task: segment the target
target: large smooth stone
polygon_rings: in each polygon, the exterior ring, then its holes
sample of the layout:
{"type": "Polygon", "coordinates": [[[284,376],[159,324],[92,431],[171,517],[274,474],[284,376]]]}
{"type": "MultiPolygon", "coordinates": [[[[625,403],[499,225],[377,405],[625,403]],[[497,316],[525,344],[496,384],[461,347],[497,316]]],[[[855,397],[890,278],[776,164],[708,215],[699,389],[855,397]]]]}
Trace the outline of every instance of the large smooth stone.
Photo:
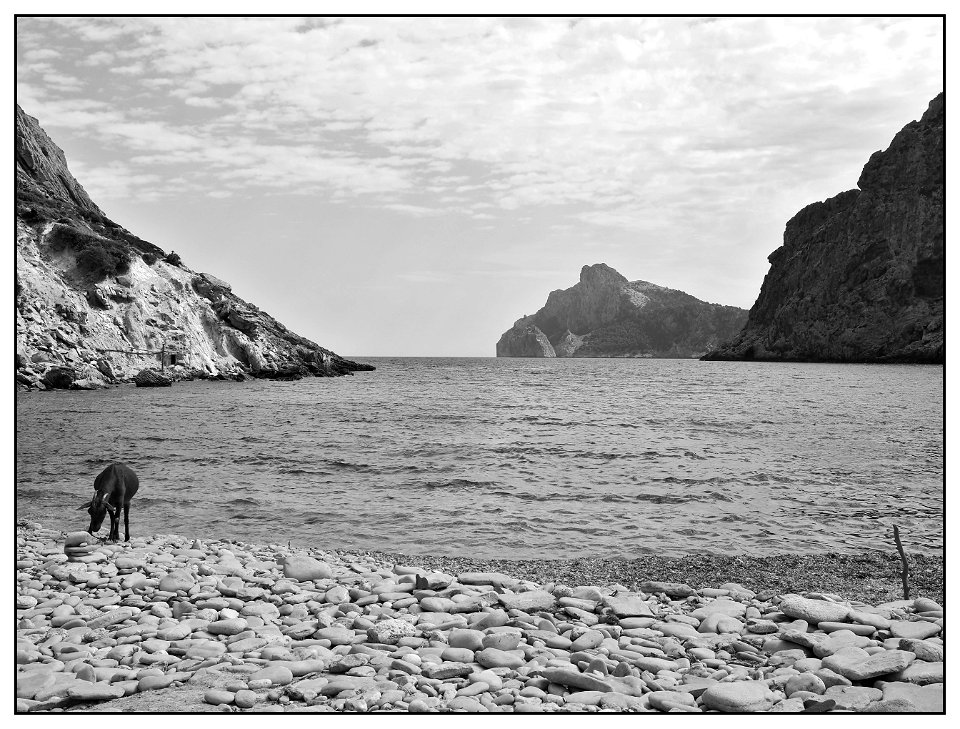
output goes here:
{"type": "Polygon", "coordinates": [[[944,663],[941,661],[934,662],[916,661],[910,665],[890,677],[891,681],[910,683],[920,685],[924,685],[940,683],[944,683],[944,663]]]}
{"type": "Polygon", "coordinates": [[[735,681],[728,683],[719,683],[706,689],[701,696],[704,705],[715,710],[728,713],[735,712],[760,712],[767,711],[772,705],[776,697],[769,689],[765,683],[760,681],[735,681]]]}
{"type": "Polygon", "coordinates": [[[70,533],[65,538],[64,547],[75,547],[83,545],[93,545],[98,541],[95,537],[87,532],[79,531],[70,533]]]}
{"type": "Polygon", "coordinates": [[[197,582],[193,573],[187,570],[180,569],[171,571],[160,580],[158,587],[160,591],[171,592],[186,591],[193,587],[197,582]]]}
{"type": "Polygon", "coordinates": [[[451,647],[468,649],[474,651],[478,651],[483,649],[484,632],[470,629],[453,629],[448,636],[448,643],[451,647]]]}
{"type": "Polygon", "coordinates": [[[407,621],[399,619],[386,619],[378,622],[367,630],[367,636],[372,642],[390,645],[397,645],[400,639],[407,637],[411,637],[416,636],[419,632],[416,627],[407,621]]]}
{"type": "Polygon", "coordinates": [[[352,631],[342,627],[329,627],[320,629],[315,633],[315,637],[322,640],[325,639],[330,641],[332,646],[345,645],[352,645],[357,636],[352,631]]]}
{"type": "MultiPolygon", "coordinates": [[[[520,643],[522,637],[520,634],[511,632],[497,632],[483,636],[482,645],[483,648],[494,648],[505,651],[515,650],[520,643]]],[[[601,641],[603,637],[601,633],[601,641]]]]}
{"type": "Polygon", "coordinates": [[[550,667],[541,670],[541,675],[549,681],[556,684],[588,691],[597,691],[608,692],[613,690],[613,686],[609,680],[604,680],[591,674],[580,673],[576,668],[550,667]]]}
{"type": "Polygon", "coordinates": [[[550,593],[543,590],[535,590],[526,592],[511,594],[503,594],[499,595],[499,600],[507,610],[513,609],[525,612],[540,611],[547,611],[553,609],[556,601],[555,597],[550,593]]]}
{"type": "Polygon", "coordinates": [[[890,629],[891,621],[885,617],[875,613],[855,610],[851,610],[848,619],[857,624],[869,625],[881,630],[890,629]]]}
{"type": "Polygon", "coordinates": [[[377,685],[375,680],[371,678],[346,676],[337,676],[330,679],[328,683],[320,687],[319,693],[325,696],[335,696],[343,691],[352,690],[356,690],[361,692],[376,689],[377,685]]]}
{"type": "Polygon", "coordinates": [[[285,577],[299,581],[309,581],[321,579],[328,579],[333,577],[333,569],[326,563],[305,555],[292,555],[285,558],[283,564],[283,573],[285,577]]]}
{"type": "Polygon", "coordinates": [[[79,680],[69,685],[65,693],[72,698],[81,701],[100,701],[113,699],[123,697],[125,692],[122,688],[106,682],[97,682],[93,683],[86,681],[79,680]]]}
{"type": "Polygon", "coordinates": [[[444,661],[443,663],[437,664],[426,664],[423,666],[422,675],[429,679],[445,680],[455,678],[469,676],[474,670],[472,665],[468,663],[452,662],[444,661]]]}
{"type": "Polygon", "coordinates": [[[740,618],[744,616],[746,611],[746,606],[742,603],[727,599],[716,599],[711,602],[693,611],[690,615],[694,618],[701,621],[712,614],[721,614],[736,618],[740,618]]]}
{"type": "Polygon", "coordinates": [[[705,617],[701,622],[697,629],[701,633],[723,634],[728,633],[741,633],[744,628],[744,624],[736,618],[722,613],[715,612],[705,617]]]}
{"type": "Polygon", "coordinates": [[[883,686],[883,697],[885,701],[906,700],[910,702],[915,706],[915,710],[920,712],[941,713],[944,709],[944,684],[940,683],[920,686],[911,683],[897,682],[886,682],[883,686]]]}
{"type": "Polygon", "coordinates": [[[511,652],[504,651],[494,648],[487,648],[475,653],[475,659],[478,664],[488,669],[493,668],[504,667],[514,669],[524,665],[525,661],[523,657],[511,652]]]}
{"type": "Polygon", "coordinates": [[[917,661],[936,662],[942,662],[944,659],[944,649],[942,645],[930,641],[909,639],[902,639],[899,644],[899,649],[912,652],[916,655],[917,661]]]}
{"type": "Polygon", "coordinates": [[[587,650],[596,648],[602,643],[605,638],[604,634],[596,630],[588,630],[573,642],[569,650],[572,652],[587,650]]]}
{"type": "Polygon", "coordinates": [[[859,648],[853,647],[840,649],[834,654],[823,659],[823,666],[853,681],[862,681],[884,675],[898,672],[910,665],[915,659],[915,654],[900,650],[887,650],[871,655],[859,648]]]}
{"type": "Polygon", "coordinates": [[[824,692],[824,698],[836,700],[837,708],[855,711],[861,711],[874,701],[880,700],[883,696],[883,692],[877,688],[861,686],[848,686],[836,685],[831,687],[824,692]]]}
{"type": "Polygon", "coordinates": [[[617,596],[609,596],[603,598],[603,602],[606,607],[610,608],[615,615],[619,618],[638,617],[648,617],[653,615],[650,605],[638,595],[619,595],[617,596]]]}
{"type": "Polygon", "coordinates": [[[656,594],[663,593],[674,598],[684,598],[695,594],[695,589],[684,583],[679,583],[648,581],[640,584],[640,589],[643,593],[650,594],[656,594]]]}
{"type": "Polygon", "coordinates": [[[272,685],[287,685],[293,681],[293,674],[291,670],[285,666],[268,666],[250,675],[249,681],[265,680],[269,679],[272,685]]]}
{"type": "Polygon", "coordinates": [[[242,618],[233,618],[229,619],[218,620],[211,622],[206,626],[205,630],[210,633],[216,635],[236,635],[248,629],[248,624],[246,620],[242,618]]]}
{"type": "Polygon", "coordinates": [[[892,621],[890,629],[891,635],[898,638],[922,640],[939,634],[941,630],[939,626],[934,623],[926,621],[892,621]]]}
{"type": "Polygon", "coordinates": [[[448,613],[457,604],[449,598],[435,597],[425,597],[418,602],[422,612],[448,613]]]}
{"type": "Polygon", "coordinates": [[[483,573],[462,573],[457,576],[457,580],[464,585],[500,585],[507,588],[514,588],[520,581],[501,573],[491,572],[485,572],[483,573]]]}
{"type": "Polygon", "coordinates": [[[223,704],[228,705],[234,702],[235,694],[232,692],[220,689],[212,688],[206,691],[204,695],[204,701],[209,704],[215,705],[219,705],[223,704]]]}
{"type": "Polygon", "coordinates": [[[16,678],[16,694],[18,698],[33,699],[36,694],[43,689],[53,685],[56,680],[53,671],[37,670],[32,671],[18,672],[16,678]]]}
{"type": "Polygon", "coordinates": [[[816,600],[804,598],[797,596],[787,596],[779,604],[780,611],[791,617],[802,619],[811,624],[817,624],[821,622],[847,622],[851,611],[849,606],[822,600],[816,600]]]}
{"type": "Polygon", "coordinates": [[[691,707],[696,707],[696,700],[692,694],[682,691],[654,691],[646,695],[649,705],[660,711],[667,712],[674,708],[691,707]]]}

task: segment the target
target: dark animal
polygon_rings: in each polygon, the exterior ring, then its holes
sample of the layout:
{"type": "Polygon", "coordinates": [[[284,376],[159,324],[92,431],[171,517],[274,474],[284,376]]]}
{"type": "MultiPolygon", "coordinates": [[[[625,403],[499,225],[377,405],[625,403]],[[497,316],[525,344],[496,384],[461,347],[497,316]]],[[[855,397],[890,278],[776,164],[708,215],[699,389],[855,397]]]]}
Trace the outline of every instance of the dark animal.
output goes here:
{"type": "Polygon", "coordinates": [[[130,502],[139,487],[139,481],[132,469],[121,463],[114,463],[103,470],[97,477],[94,484],[96,493],[92,500],[79,508],[80,510],[87,509],[91,519],[88,531],[91,535],[100,529],[106,514],[109,513],[111,525],[108,540],[119,541],[119,519],[121,506],[123,510],[125,533],[125,541],[129,541],[129,516],[130,502]]]}

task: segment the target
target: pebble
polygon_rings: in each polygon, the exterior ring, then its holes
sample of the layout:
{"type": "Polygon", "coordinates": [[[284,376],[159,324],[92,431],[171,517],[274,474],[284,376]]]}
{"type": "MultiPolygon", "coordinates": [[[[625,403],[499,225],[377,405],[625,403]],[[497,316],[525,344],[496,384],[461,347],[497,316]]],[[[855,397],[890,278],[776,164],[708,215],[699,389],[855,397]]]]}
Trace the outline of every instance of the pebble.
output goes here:
{"type": "Polygon", "coordinates": [[[33,526],[17,544],[17,710],[33,712],[68,709],[75,702],[98,702],[97,711],[117,711],[119,697],[213,677],[200,700],[225,712],[309,712],[394,710],[413,713],[678,712],[934,712],[943,711],[943,610],[925,597],[870,607],[825,594],[757,594],[735,582],[696,590],[682,583],[646,582],[635,593],[621,585],[540,585],[497,572],[449,575],[409,565],[383,565],[367,557],[225,541],[203,543],[172,535],[138,538],[116,546],[88,544],[86,532],[70,536],[33,526]]]}

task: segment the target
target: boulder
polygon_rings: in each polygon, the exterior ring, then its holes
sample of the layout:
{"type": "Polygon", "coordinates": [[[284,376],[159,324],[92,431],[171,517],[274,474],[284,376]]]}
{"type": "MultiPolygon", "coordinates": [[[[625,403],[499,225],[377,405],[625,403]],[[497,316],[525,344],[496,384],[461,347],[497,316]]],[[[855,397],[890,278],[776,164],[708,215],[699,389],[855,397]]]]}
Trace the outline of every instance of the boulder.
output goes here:
{"type": "Polygon", "coordinates": [[[291,555],[283,558],[283,572],[284,576],[297,581],[311,581],[321,579],[328,579],[333,577],[333,571],[327,563],[305,555],[291,555]]]}
{"type": "Polygon", "coordinates": [[[78,377],[74,369],[67,367],[54,366],[47,370],[42,379],[43,384],[52,389],[69,389],[78,377]]]}
{"type": "Polygon", "coordinates": [[[164,373],[152,368],[147,368],[140,371],[134,378],[134,382],[137,387],[170,387],[173,383],[173,379],[164,373]]]}

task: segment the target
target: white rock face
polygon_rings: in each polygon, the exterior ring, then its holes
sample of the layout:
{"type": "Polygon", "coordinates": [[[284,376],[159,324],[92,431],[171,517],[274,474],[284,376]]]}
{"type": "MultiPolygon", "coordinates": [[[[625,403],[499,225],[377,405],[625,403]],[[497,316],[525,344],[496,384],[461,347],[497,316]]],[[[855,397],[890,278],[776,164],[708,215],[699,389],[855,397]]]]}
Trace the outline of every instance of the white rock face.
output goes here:
{"type": "Polygon", "coordinates": [[[270,361],[266,353],[244,333],[221,322],[209,301],[198,294],[191,284],[194,272],[159,261],[150,266],[134,255],[129,272],[124,278],[130,286],[120,286],[108,279],[95,287],[109,306],[105,309],[91,303],[76,286],[78,275],[72,254],[55,255],[45,250],[46,241],[27,225],[18,224],[17,271],[23,301],[29,302],[18,312],[17,353],[33,362],[33,370],[40,374],[51,366],[58,365],[84,369],[84,377],[109,384],[109,371],[118,379],[128,379],[145,367],[159,367],[159,353],[163,348],[182,355],[173,370],[189,368],[205,370],[211,374],[234,371],[247,365],[260,370],[270,361]],[[80,346],[65,349],[66,340],[80,346]]]}
{"type": "Polygon", "coordinates": [[[29,387],[93,389],[134,377],[142,369],[163,367],[172,378],[244,374],[295,380],[304,375],[332,376],[372,367],[350,362],[291,331],[264,312],[233,294],[228,283],[209,273],[198,274],[183,265],[179,257],[140,239],[105,216],[69,172],[63,153],[33,120],[18,107],[16,129],[17,288],[16,293],[17,383],[29,387]]]}

